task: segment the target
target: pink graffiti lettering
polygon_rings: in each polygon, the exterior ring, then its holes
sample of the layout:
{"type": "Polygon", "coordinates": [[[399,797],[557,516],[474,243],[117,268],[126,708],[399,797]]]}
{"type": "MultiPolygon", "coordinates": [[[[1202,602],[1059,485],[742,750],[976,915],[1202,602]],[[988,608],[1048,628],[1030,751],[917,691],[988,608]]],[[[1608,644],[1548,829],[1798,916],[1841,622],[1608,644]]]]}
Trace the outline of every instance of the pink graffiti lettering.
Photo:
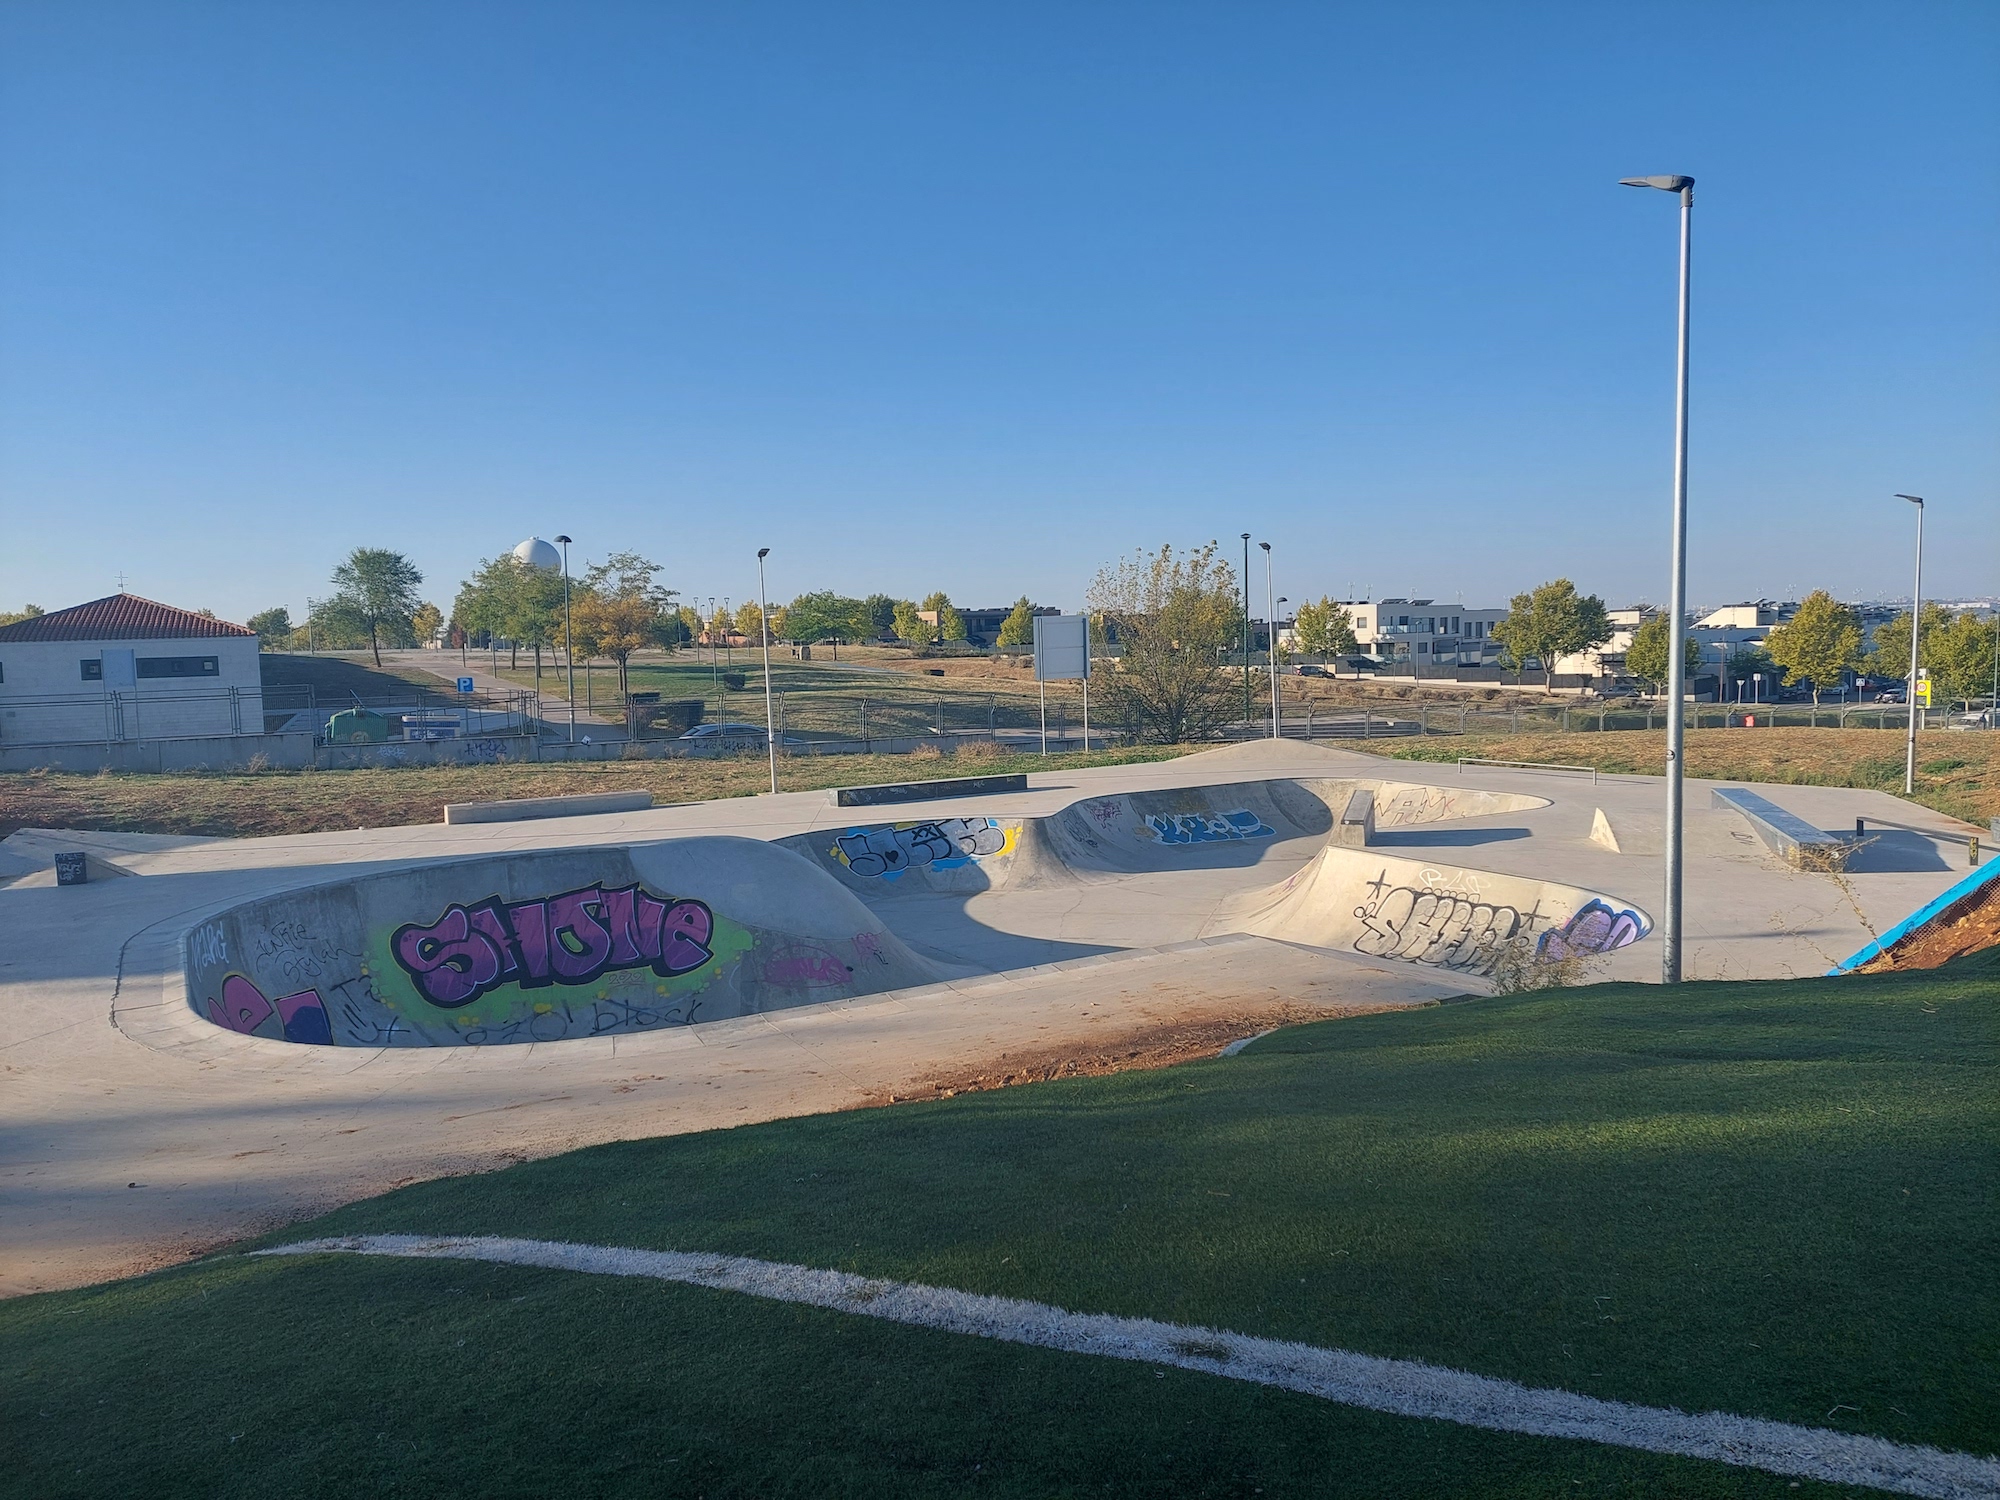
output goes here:
{"type": "Polygon", "coordinates": [[[606,972],[648,966],[665,978],[692,972],[712,960],[713,914],[699,900],[661,900],[635,885],[608,891],[594,885],[544,899],[503,905],[497,897],[469,908],[454,904],[431,925],[408,924],[396,930],[389,945],[393,956],[427,1001],[442,1008],[462,1007],[501,984],[513,981],[524,988],[591,983],[606,972]]]}
{"type": "Polygon", "coordinates": [[[208,1006],[209,1019],[216,1024],[241,1033],[252,1033],[274,1014],[273,1007],[253,982],[241,975],[230,974],[223,981],[220,1000],[211,999],[208,1006]]]}
{"type": "Polygon", "coordinates": [[[220,1000],[211,999],[207,1007],[209,1019],[215,1024],[245,1034],[252,1034],[276,1015],[285,1041],[329,1045],[333,1041],[326,1009],[317,991],[310,989],[288,994],[274,1001],[267,999],[253,981],[237,973],[224,978],[220,1000]]]}
{"type": "Polygon", "coordinates": [[[817,946],[794,945],[777,950],[764,964],[761,973],[765,982],[776,985],[799,987],[815,987],[845,984],[853,971],[830,952],[817,946]]]}

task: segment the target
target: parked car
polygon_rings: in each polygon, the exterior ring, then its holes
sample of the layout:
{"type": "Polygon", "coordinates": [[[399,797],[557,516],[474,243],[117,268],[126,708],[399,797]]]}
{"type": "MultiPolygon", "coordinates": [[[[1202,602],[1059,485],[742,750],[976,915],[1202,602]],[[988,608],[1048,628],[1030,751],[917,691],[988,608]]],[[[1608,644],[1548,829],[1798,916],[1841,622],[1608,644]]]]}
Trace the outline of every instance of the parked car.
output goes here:
{"type": "MultiPolygon", "coordinates": [[[[723,744],[727,746],[750,745],[761,747],[767,742],[765,726],[745,723],[701,724],[679,736],[680,740],[723,744]]],[[[796,737],[781,733],[778,741],[781,746],[803,743],[796,737]]]]}
{"type": "Polygon", "coordinates": [[[1303,676],[1324,677],[1328,675],[1327,668],[1321,664],[1295,664],[1289,669],[1292,675],[1303,676]]]}

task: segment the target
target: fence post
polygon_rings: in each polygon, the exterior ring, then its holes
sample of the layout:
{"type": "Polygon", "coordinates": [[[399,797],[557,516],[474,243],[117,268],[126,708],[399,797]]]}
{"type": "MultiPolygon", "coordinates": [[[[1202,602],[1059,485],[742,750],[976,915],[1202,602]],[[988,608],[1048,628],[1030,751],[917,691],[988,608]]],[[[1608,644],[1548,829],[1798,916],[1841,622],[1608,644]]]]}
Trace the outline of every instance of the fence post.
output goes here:
{"type": "Polygon", "coordinates": [[[1420,705],[1420,716],[1419,729],[1420,735],[1428,735],[1428,703],[1420,705]]]}
{"type": "Polygon", "coordinates": [[[1570,707],[1566,705],[1560,709],[1560,721],[1562,732],[1566,733],[1570,732],[1570,707]]]}
{"type": "Polygon", "coordinates": [[[1518,703],[1512,707],[1511,718],[1511,722],[1512,732],[1516,734],[1520,733],[1520,712],[1518,703]]]}
{"type": "Polygon", "coordinates": [[[938,720],[938,727],[937,732],[940,744],[942,744],[945,732],[945,707],[944,700],[941,695],[937,700],[938,720]]]}

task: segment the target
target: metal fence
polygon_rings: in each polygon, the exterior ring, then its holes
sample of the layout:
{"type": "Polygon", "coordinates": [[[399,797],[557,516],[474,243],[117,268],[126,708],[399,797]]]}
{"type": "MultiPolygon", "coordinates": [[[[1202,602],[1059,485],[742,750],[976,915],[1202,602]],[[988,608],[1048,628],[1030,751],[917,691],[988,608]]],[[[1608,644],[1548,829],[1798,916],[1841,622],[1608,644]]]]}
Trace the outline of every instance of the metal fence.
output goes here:
{"type": "Polygon", "coordinates": [[[329,695],[323,703],[310,685],[274,685],[256,689],[236,688],[31,695],[0,699],[0,746],[52,746],[310,732],[326,744],[329,720],[345,709],[362,709],[380,722],[370,727],[384,739],[431,739],[480,736],[522,736],[536,732],[534,695],[435,692],[413,685],[408,693],[369,696],[329,695]]]}

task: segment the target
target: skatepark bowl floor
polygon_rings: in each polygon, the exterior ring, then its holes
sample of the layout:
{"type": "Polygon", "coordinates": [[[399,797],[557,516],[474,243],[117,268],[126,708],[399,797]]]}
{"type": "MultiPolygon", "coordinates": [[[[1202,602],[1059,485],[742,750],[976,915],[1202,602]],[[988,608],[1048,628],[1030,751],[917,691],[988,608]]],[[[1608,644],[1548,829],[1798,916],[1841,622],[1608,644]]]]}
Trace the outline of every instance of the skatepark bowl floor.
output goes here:
{"type": "Polygon", "coordinates": [[[498,1171],[421,1183],[149,1277],[0,1302],[0,1493],[25,1496],[1260,1495],[1722,1496],[2000,1493],[2000,1406],[1993,1399],[2000,1302],[1991,1273],[2000,1223],[1992,969],[1682,986],[1605,983],[1289,1027],[1230,1055],[1172,1068],[594,1147],[498,1171]],[[695,1253],[680,1281],[601,1273],[576,1248],[532,1264],[253,1250],[374,1235],[480,1237],[695,1253]],[[1411,1362],[1331,1395],[1262,1383],[1256,1338],[1411,1362]],[[1055,1310],[1158,1320],[1181,1332],[1148,1353],[1023,1345],[1030,1320],[1055,1310]],[[1002,1302],[1015,1328],[909,1320],[910,1285],[1002,1302]],[[1510,1403],[1585,1399],[1605,1417],[1588,1442],[1521,1419],[1510,1403]],[[1723,1462],[1661,1445],[1659,1430],[1707,1426],[1748,1433],[1723,1462]],[[767,1285],[721,1290],[726,1255],[770,1263],[767,1285]],[[807,1267],[867,1278],[817,1306],[807,1267]],[[1788,1424],[1774,1447],[1736,1417],[1788,1424]]]}

